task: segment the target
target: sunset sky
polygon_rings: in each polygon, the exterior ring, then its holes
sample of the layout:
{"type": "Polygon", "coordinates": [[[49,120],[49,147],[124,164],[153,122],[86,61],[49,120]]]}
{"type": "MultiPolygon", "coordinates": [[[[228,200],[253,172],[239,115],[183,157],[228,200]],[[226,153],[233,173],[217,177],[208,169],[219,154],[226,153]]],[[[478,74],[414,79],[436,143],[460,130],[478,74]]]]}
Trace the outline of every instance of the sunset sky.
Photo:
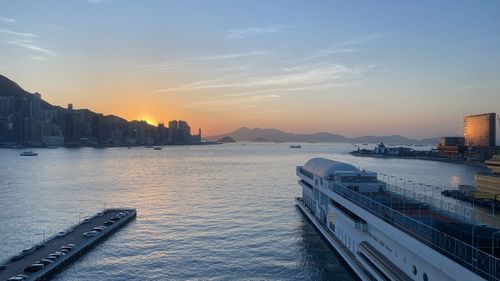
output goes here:
{"type": "Polygon", "coordinates": [[[145,119],[153,123],[175,119],[186,119],[193,128],[202,127],[205,136],[223,133],[242,126],[276,128],[292,132],[328,131],[350,136],[399,134],[409,137],[420,138],[462,134],[462,117],[469,114],[500,111],[500,1],[236,1],[152,1],[99,0],[47,1],[0,0],[0,73],[17,82],[27,90],[40,92],[46,101],[63,106],[70,102],[77,108],[88,108],[98,112],[118,115],[128,119],[145,119]]]}

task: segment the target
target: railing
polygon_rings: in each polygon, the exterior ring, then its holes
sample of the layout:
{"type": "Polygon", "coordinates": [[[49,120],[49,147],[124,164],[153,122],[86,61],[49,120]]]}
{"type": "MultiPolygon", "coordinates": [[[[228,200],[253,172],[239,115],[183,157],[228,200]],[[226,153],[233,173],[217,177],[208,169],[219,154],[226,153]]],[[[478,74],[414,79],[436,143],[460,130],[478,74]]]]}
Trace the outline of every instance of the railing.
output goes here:
{"type": "MultiPolygon", "coordinates": [[[[456,200],[457,199],[443,197],[441,188],[420,183],[416,183],[411,181],[405,182],[404,186],[389,183],[383,178],[390,180],[389,176],[381,174],[380,177],[385,184],[387,190],[413,200],[428,204],[431,208],[437,212],[453,218],[464,223],[468,223],[473,225],[482,224],[490,226],[494,228],[500,228],[500,218],[484,211],[485,210],[478,210],[471,204],[456,200]]],[[[395,178],[392,175],[391,178],[395,178]]]]}
{"type": "Polygon", "coordinates": [[[336,183],[329,183],[329,188],[334,192],[353,202],[392,225],[416,238],[427,245],[481,276],[490,280],[500,280],[500,260],[493,256],[451,236],[418,221],[367,196],[353,190],[348,189],[336,183]]]}

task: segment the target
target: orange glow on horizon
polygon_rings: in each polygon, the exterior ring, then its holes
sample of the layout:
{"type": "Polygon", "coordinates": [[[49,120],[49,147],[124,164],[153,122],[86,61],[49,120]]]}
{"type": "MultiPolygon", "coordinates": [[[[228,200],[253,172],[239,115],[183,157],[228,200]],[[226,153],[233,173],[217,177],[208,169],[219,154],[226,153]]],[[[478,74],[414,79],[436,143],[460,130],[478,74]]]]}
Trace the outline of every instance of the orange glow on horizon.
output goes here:
{"type": "Polygon", "coordinates": [[[155,119],[149,116],[145,115],[143,115],[143,116],[137,119],[138,120],[145,121],[147,124],[155,126],[158,126],[158,123],[160,122],[154,121],[155,119]]]}

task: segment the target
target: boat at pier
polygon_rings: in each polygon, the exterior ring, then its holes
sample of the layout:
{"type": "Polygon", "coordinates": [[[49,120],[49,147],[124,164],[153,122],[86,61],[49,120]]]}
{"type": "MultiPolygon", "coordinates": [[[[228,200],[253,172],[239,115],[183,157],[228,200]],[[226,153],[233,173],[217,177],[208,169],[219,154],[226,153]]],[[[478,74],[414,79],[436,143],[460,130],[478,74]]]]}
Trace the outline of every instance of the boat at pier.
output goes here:
{"type": "Polygon", "coordinates": [[[32,151],[25,151],[21,153],[20,152],[20,156],[36,156],[39,154],[32,151]]]}
{"type": "Polygon", "coordinates": [[[389,176],[370,171],[361,170],[349,164],[322,158],[313,158],[303,165],[296,168],[296,173],[299,178],[298,183],[302,189],[302,197],[296,199],[296,205],[324,238],[338,253],[361,280],[416,280],[429,281],[466,280],[470,281],[489,280],[500,280],[500,226],[496,218],[482,219],[480,210],[458,201],[442,197],[440,192],[430,185],[415,185],[415,183],[402,186],[383,180],[389,176]]]}

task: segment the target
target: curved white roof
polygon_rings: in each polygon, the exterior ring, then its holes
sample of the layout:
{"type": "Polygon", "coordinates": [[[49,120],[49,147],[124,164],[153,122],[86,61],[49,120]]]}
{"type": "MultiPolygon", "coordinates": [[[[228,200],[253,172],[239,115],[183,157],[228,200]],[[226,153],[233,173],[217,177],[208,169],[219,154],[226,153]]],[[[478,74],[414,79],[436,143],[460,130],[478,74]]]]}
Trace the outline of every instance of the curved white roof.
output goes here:
{"type": "Polygon", "coordinates": [[[311,173],[324,178],[334,174],[334,172],[347,171],[351,171],[358,172],[359,170],[355,167],[349,164],[344,163],[323,158],[314,158],[306,162],[303,169],[311,173]]]}

